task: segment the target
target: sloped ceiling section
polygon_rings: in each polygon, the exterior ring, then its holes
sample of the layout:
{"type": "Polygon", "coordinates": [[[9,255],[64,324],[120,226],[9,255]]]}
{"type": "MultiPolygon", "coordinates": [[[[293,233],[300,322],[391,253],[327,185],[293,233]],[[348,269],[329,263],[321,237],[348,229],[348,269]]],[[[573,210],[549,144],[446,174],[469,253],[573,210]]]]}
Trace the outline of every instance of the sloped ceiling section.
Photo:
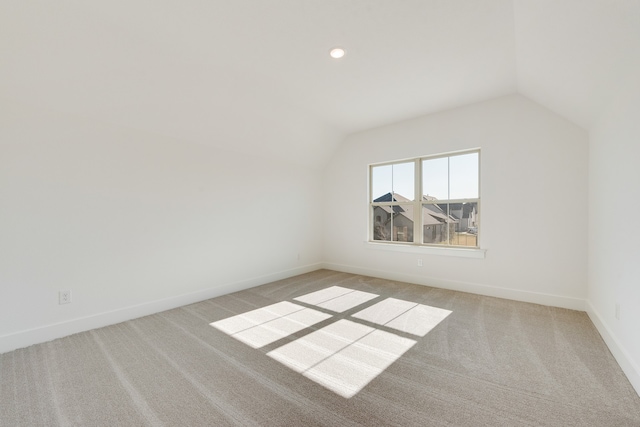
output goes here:
{"type": "Polygon", "coordinates": [[[615,98],[623,94],[630,85],[637,85],[640,78],[640,0],[515,0],[514,5],[518,86],[519,92],[569,119],[588,130],[596,123],[600,115],[615,98]]]}
{"type": "Polygon", "coordinates": [[[516,73],[512,0],[405,0],[401,1],[375,0],[192,0],[80,1],[6,1],[0,5],[0,98],[162,134],[202,144],[215,145],[321,167],[345,134],[440,110],[516,92],[516,73]],[[346,47],[348,54],[342,61],[329,59],[328,50],[336,45],[346,47]]]}
{"type": "Polygon", "coordinates": [[[603,105],[635,79],[640,69],[640,2],[636,0],[272,0],[136,0],[88,1],[6,0],[0,3],[0,98],[15,101],[183,139],[321,167],[346,134],[519,91],[589,130],[603,105]],[[336,45],[347,49],[347,57],[338,61],[329,58],[328,50],[336,45]]]}

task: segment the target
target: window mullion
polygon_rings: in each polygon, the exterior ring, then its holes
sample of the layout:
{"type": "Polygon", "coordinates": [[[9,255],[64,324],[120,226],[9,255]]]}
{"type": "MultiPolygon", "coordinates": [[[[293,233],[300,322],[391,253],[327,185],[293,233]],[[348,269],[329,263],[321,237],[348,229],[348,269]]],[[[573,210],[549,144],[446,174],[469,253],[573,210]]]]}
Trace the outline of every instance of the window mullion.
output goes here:
{"type": "Polygon", "coordinates": [[[390,231],[389,229],[390,234],[389,239],[391,242],[395,242],[394,235],[394,228],[395,216],[395,212],[394,207],[396,206],[392,204],[391,207],[390,220],[391,218],[390,225],[390,231]]]}
{"type": "Polygon", "coordinates": [[[416,159],[414,169],[415,172],[414,177],[414,186],[415,190],[414,199],[414,225],[413,236],[414,244],[423,244],[423,229],[422,206],[421,204],[423,191],[422,190],[422,164],[421,159],[416,159]]]}
{"type": "Polygon", "coordinates": [[[451,197],[450,189],[451,183],[450,157],[447,157],[447,196],[446,227],[446,244],[451,245],[450,227],[451,229],[450,221],[451,217],[450,212],[450,205],[449,201],[451,197]]]}

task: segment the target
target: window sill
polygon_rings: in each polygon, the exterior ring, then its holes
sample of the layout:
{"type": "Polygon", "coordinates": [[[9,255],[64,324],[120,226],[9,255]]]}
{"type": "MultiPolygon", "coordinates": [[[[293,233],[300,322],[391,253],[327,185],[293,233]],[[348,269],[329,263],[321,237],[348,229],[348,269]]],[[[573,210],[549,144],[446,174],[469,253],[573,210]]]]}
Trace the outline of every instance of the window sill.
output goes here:
{"type": "Polygon", "coordinates": [[[365,245],[369,249],[398,252],[403,252],[416,254],[435,255],[468,258],[485,259],[486,249],[449,247],[441,247],[401,244],[380,243],[365,241],[365,245]]]}

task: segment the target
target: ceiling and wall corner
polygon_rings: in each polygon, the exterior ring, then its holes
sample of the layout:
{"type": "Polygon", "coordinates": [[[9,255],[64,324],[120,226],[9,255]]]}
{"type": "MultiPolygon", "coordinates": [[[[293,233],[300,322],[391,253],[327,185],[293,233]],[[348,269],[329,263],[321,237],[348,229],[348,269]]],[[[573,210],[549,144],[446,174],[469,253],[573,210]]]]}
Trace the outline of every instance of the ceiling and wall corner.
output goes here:
{"type": "Polygon", "coordinates": [[[637,71],[640,64],[640,30],[639,25],[640,3],[634,0],[592,1],[514,0],[514,23],[516,44],[517,80],[518,91],[590,131],[612,101],[638,76],[637,71]]]}
{"type": "MultiPolygon", "coordinates": [[[[346,136],[394,123],[519,93],[589,131],[589,228],[590,266],[588,296],[604,330],[630,363],[627,372],[640,372],[640,342],[628,329],[636,319],[623,314],[640,311],[631,291],[635,268],[627,266],[613,291],[606,282],[615,256],[603,256],[599,248],[606,248],[619,259],[630,256],[596,228],[608,215],[594,200],[602,196],[599,181],[617,186],[611,199],[617,207],[626,204],[628,195],[639,197],[632,163],[627,158],[616,171],[612,152],[622,153],[640,137],[627,113],[637,111],[637,92],[634,88],[640,74],[640,3],[635,0],[448,0],[336,0],[132,1],[86,2],[75,0],[63,2],[6,0],[0,3],[0,108],[4,112],[0,137],[3,171],[0,192],[11,195],[14,205],[0,204],[0,217],[21,220],[24,227],[56,226],[45,214],[20,205],[28,171],[6,166],[15,160],[38,156],[38,146],[61,143],[62,151],[52,157],[69,170],[45,162],[43,171],[57,171],[60,182],[73,180],[73,170],[96,158],[87,148],[93,142],[101,150],[127,155],[126,141],[140,167],[161,182],[165,159],[144,157],[145,150],[154,151],[154,144],[170,158],[210,159],[220,166],[215,170],[199,169],[181,185],[197,186],[197,180],[221,181],[242,191],[277,168],[278,173],[261,181],[259,200],[266,204],[277,187],[287,187],[287,175],[318,192],[322,172],[334,159],[346,136]],[[625,298],[621,319],[612,319],[610,303],[625,298]],[[347,49],[348,54],[340,60],[329,59],[328,50],[336,45],[347,49]]],[[[307,219],[296,222],[295,231],[312,222],[322,229],[321,200],[306,195],[304,188],[292,184],[291,192],[303,198],[308,207],[292,208],[307,219]]],[[[225,220],[226,216],[205,203],[208,186],[203,194],[189,193],[189,202],[206,207],[193,227],[213,233],[202,219],[225,220]]],[[[118,170],[104,164],[87,182],[101,185],[107,196],[120,181],[118,170]]],[[[283,272],[299,266],[290,251],[283,247],[272,252],[283,272]]],[[[227,284],[270,275],[262,260],[252,274],[228,274],[227,284]]],[[[130,162],[123,171],[135,189],[148,182],[130,162]]],[[[321,260],[321,250],[301,241],[297,244],[311,265],[321,260]]],[[[243,216],[248,235],[261,236],[265,229],[249,215],[243,216]]],[[[20,265],[48,265],[45,253],[39,258],[25,253],[20,265]]],[[[64,277],[60,283],[24,282],[21,286],[52,290],[64,285],[64,277]]],[[[2,220],[0,236],[21,238],[2,220]]],[[[265,210],[260,219],[277,224],[278,212],[265,210]]],[[[111,220],[97,209],[88,220],[98,223],[111,220]]],[[[140,207],[139,217],[154,215],[153,203],[140,207]]],[[[11,246],[17,242],[4,238],[0,249],[14,255],[11,246]]],[[[186,285],[190,292],[203,288],[206,279],[186,285]]],[[[126,196],[110,209],[121,212],[127,208],[126,196]]],[[[198,267],[205,278],[214,274],[203,261],[198,267]]],[[[113,297],[112,310],[132,302],[113,297]]],[[[182,287],[167,287],[164,295],[180,295],[182,287]]],[[[13,332],[38,326],[29,322],[12,327],[13,332]]],[[[0,274],[2,292],[6,292],[6,270],[4,265],[0,274]]],[[[55,316],[40,320],[40,326],[61,320],[55,316]]],[[[42,237],[31,234],[31,245],[43,244],[42,237]]],[[[70,232],[81,241],[84,237],[67,222],[70,232]]],[[[163,296],[153,292],[140,296],[149,300],[163,296]]],[[[178,215],[174,220],[189,223],[191,217],[178,215]]],[[[74,251],[59,262],[73,263],[74,251]]],[[[134,240],[142,241],[145,233],[133,232],[134,240]]],[[[71,195],[80,199],[87,195],[81,190],[71,195]]],[[[236,259],[227,264],[238,267],[243,262],[236,259]]],[[[179,185],[168,191],[177,198],[179,185]]],[[[230,257],[220,246],[213,251],[230,257]]],[[[233,236],[224,237],[234,246],[233,236]]]]}
{"type": "Polygon", "coordinates": [[[589,133],[589,199],[587,311],[635,388],[640,393],[640,340],[636,330],[640,320],[640,297],[636,279],[639,274],[640,249],[631,242],[632,226],[610,222],[610,206],[617,206],[625,212],[638,212],[640,196],[638,165],[640,133],[638,122],[640,115],[640,3],[632,0],[598,1],[538,1],[514,0],[518,91],[586,129],[589,133]]]}

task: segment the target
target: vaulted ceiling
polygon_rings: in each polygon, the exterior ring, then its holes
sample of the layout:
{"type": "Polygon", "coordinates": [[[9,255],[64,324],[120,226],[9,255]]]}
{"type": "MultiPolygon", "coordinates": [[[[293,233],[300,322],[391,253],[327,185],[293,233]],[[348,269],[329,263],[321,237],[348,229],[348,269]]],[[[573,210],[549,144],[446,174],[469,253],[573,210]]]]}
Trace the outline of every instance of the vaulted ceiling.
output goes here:
{"type": "Polygon", "coordinates": [[[174,137],[181,140],[273,156],[322,167],[345,134],[508,94],[519,92],[588,129],[596,122],[601,108],[640,76],[640,0],[187,0],[33,1],[5,0],[0,5],[0,101],[21,103],[174,137]],[[340,45],[348,50],[345,58],[336,61],[327,55],[330,48],[340,45]]]}

